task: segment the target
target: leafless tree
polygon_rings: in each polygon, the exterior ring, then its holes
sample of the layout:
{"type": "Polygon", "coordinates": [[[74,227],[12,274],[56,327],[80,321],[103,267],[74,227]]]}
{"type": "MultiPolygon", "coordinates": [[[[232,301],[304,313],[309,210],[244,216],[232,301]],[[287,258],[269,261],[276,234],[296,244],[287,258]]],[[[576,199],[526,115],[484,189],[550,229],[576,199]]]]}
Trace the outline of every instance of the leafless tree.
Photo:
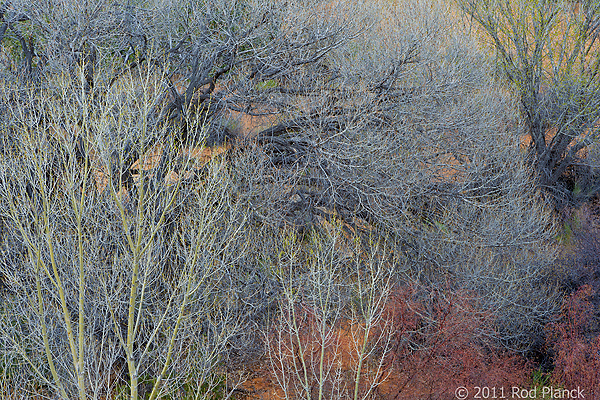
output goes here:
{"type": "Polygon", "coordinates": [[[485,32],[495,52],[503,74],[519,96],[521,113],[527,134],[530,139],[529,160],[534,167],[539,185],[554,199],[558,207],[588,199],[596,194],[599,188],[597,155],[599,104],[598,55],[598,14],[600,10],[600,3],[596,1],[558,1],[552,0],[499,2],[495,1],[466,1],[460,2],[464,11],[485,32]]]}

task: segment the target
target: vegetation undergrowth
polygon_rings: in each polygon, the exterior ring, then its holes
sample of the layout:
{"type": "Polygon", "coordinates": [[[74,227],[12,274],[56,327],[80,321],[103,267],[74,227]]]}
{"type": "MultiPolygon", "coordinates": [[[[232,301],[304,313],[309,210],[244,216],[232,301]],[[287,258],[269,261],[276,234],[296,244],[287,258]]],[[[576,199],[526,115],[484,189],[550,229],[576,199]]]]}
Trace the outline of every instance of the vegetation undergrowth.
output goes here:
{"type": "Polygon", "coordinates": [[[597,62],[594,63],[596,2],[529,1],[461,1],[451,4],[437,0],[375,1],[234,0],[97,2],[0,0],[0,350],[0,397],[76,399],[225,399],[236,398],[375,399],[454,398],[459,388],[503,387],[528,389],[581,387],[596,397],[599,345],[598,234],[591,200],[597,192],[597,62]],[[564,29],[575,42],[557,43],[555,33],[564,29]],[[549,362],[537,365],[531,354],[543,354],[549,362]],[[557,218],[582,205],[568,220],[557,218]]]}

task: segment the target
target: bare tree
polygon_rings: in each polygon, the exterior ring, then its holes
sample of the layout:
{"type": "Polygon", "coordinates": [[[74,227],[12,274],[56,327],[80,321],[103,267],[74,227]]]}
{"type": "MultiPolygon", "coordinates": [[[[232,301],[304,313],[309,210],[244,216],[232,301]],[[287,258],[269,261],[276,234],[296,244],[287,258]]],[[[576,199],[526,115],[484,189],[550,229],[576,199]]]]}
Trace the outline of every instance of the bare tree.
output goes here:
{"type": "MultiPolygon", "coordinates": [[[[134,186],[125,181],[122,166],[128,162],[124,143],[144,122],[139,119],[149,105],[142,102],[136,108],[115,95],[104,113],[83,104],[87,113],[83,125],[79,125],[79,114],[65,105],[71,99],[31,89],[28,102],[12,104],[11,132],[16,146],[3,155],[0,188],[3,212],[3,252],[14,254],[12,259],[3,258],[0,269],[8,290],[4,295],[1,333],[7,356],[16,357],[30,375],[18,389],[42,395],[56,394],[62,398],[100,398],[121,391],[133,400],[141,397],[157,398],[169,393],[185,395],[185,387],[204,388],[207,396],[216,390],[231,391],[234,387],[218,389],[225,373],[218,368],[223,355],[250,318],[244,317],[240,295],[234,294],[242,270],[235,267],[246,251],[246,242],[241,235],[246,213],[228,197],[235,193],[222,163],[209,164],[202,183],[187,186],[184,179],[170,180],[156,175],[174,168],[173,160],[162,160],[163,167],[149,171],[140,166],[137,175],[128,177],[139,182],[134,186]],[[88,157],[78,157],[79,150],[72,143],[72,135],[78,131],[83,138],[83,151],[88,157]]],[[[131,87],[122,87],[123,94],[137,95],[131,87]]],[[[185,156],[179,162],[189,165],[191,158],[185,156]]],[[[147,86],[140,89],[145,92],[152,90],[147,86]]]]}
{"type": "Polygon", "coordinates": [[[539,185],[557,201],[558,206],[587,199],[596,194],[599,188],[597,154],[599,106],[599,91],[597,46],[599,1],[507,1],[465,1],[459,2],[467,15],[480,26],[490,40],[503,73],[518,95],[526,133],[530,139],[529,152],[530,162],[534,167],[539,185]]]}

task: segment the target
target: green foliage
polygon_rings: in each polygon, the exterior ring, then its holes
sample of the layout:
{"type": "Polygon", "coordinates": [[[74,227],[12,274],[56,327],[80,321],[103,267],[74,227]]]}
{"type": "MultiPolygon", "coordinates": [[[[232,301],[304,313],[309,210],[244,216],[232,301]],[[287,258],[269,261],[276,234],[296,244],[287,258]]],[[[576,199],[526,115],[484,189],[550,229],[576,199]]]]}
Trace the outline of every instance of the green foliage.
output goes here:
{"type": "Polygon", "coordinates": [[[562,224],[562,228],[557,236],[556,240],[561,243],[566,245],[570,245],[574,244],[575,237],[575,233],[581,226],[581,222],[578,217],[576,212],[573,212],[569,218],[565,220],[562,224]]]}
{"type": "Polygon", "coordinates": [[[259,82],[256,85],[256,89],[260,91],[261,90],[266,90],[274,88],[278,86],[278,80],[274,79],[270,79],[265,81],[259,82]]]}
{"type": "Polygon", "coordinates": [[[532,383],[533,387],[537,387],[540,388],[545,386],[549,386],[551,382],[551,374],[544,372],[540,369],[538,368],[533,371],[532,376],[532,383]]]}

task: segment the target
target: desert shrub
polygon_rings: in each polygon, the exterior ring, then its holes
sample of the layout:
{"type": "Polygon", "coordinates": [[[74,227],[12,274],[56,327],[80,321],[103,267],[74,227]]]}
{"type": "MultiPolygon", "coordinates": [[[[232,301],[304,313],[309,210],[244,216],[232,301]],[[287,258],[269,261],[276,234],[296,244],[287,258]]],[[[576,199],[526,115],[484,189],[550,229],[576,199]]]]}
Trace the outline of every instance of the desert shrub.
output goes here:
{"type": "Polygon", "coordinates": [[[385,397],[399,399],[419,397],[435,399],[453,398],[455,389],[459,386],[470,388],[474,386],[505,387],[526,385],[531,371],[524,358],[496,346],[492,330],[494,315],[490,312],[482,311],[473,297],[467,292],[438,292],[436,288],[429,288],[405,286],[397,289],[386,306],[386,318],[390,318],[394,323],[393,337],[386,361],[391,371],[389,384],[385,389],[385,397]]]}
{"type": "Polygon", "coordinates": [[[591,286],[585,285],[565,299],[560,320],[548,326],[549,334],[549,344],[554,353],[554,369],[551,374],[554,385],[562,385],[569,390],[579,388],[583,389],[586,397],[597,397],[600,384],[600,337],[597,324],[598,319],[597,310],[589,300],[593,293],[591,286]]]}

